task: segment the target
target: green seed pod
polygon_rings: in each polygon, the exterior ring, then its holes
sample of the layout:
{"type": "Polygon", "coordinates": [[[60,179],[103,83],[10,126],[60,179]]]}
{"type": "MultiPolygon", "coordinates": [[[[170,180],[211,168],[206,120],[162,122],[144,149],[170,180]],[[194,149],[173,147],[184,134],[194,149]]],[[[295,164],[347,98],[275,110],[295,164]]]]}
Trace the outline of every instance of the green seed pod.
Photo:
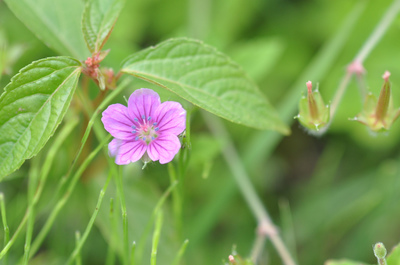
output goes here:
{"type": "Polygon", "coordinates": [[[311,81],[306,82],[307,88],[307,97],[303,96],[300,100],[299,105],[299,114],[295,118],[299,119],[300,124],[312,132],[318,133],[322,129],[329,123],[330,119],[330,109],[329,105],[325,105],[321,95],[318,90],[312,92],[312,85],[311,81]]]}
{"type": "Polygon", "coordinates": [[[384,82],[380,94],[378,101],[373,94],[369,93],[366,98],[362,112],[353,119],[354,120],[364,124],[370,128],[371,130],[376,132],[389,130],[395,120],[399,117],[400,113],[400,109],[394,109],[391,96],[391,88],[389,80],[390,72],[386,71],[383,76],[384,82]]]}

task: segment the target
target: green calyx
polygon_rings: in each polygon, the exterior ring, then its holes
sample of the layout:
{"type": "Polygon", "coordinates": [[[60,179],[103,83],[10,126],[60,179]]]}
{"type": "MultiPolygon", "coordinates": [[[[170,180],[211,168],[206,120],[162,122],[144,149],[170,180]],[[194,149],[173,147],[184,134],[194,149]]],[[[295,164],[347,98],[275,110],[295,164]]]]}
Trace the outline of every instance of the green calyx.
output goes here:
{"type": "Polygon", "coordinates": [[[317,90],[312,92],[311,82],[307,82],[308,92],[307,96],[303,96],[300,100],[299,105],[299,114],[295,118],[299,119],[301,125],[313,132],[318,132],[322,129],[329,123],[330,119],[330,106],[325,104],[319,91],[317,90]]]}
{"type": "Polygon", "coordinates": [[[384,80],[385,80],[380,93],[379,100],[371,93],[367,94],[362,112],[356,116],[353,120],[357,121],[368,126],[371,130],[376,132],[385,131],[389,130],[395,120],[399,117],[400,113],[400,109],[394,109],[392,100],[391,95],[391,88],[389,80],[388,80],[390,73],[386,72],[384,75],[384,80]]]}

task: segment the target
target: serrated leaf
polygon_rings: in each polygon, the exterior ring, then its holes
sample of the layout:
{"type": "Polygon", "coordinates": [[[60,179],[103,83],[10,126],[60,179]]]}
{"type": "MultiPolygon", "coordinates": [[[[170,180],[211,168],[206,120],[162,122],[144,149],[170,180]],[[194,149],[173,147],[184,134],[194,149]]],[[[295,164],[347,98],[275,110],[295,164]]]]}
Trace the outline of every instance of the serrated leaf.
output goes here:
{"type": "Polygon", "coordinates": [[[88,47],[91,52],[99,52],[102,48],[107,40],[122,9],[124,5],[124,0],[93,0],[88,2],[85,8],[82,19],[82,29],[85,41],[88,47]]]}
{"type": "Polygon", "coordinates": [[[400,265],[400,243],[393,248],[387,258],[387,264],[390,265],[400,265]]]}
{"type": "Polygon", "coordinates": [[[165,88],[177,94],[192,103],[214,114],[233,122],[259,129],[266,130],[271,129],[286,134],[290,132],[288,127],[282,123],[276,111],[259,90],[257,86],[236,63],[214,48],[199,41],[183,38],[167,40],[154,47],[148,48],[129,57],[124,63],[121,71],[145,80],[165,88]]]}
{"type": "Polygon", "coordinates": [[[4,0],[10,9],[36,36],[48,46],[57,52],[61,55],[69,55],[79,59],[84,59],[89,55],[81,32],[81,19],[84,6],[82,0],[4,0]]]}
{"type": "Polygon", "coordinates": [[[5,91],[0,97],[0,180],[20,167],[25,160],[30,158],[39,152],[54,132],[62,120],[71,101],[81,71],[80,62],[68,57],[53,57],[40,60],[33,63],[20,70],[20,72],[12,78],[10,83],[5,87],[5,91]]]}

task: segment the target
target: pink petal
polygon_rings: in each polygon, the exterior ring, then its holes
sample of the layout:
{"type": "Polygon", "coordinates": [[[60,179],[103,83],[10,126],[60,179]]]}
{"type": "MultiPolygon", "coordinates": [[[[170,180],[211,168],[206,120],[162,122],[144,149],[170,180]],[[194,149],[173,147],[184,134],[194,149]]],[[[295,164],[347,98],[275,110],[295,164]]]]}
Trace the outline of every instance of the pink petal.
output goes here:
{"type": "Polygon", "coordinates": [[[159,128],[160,133],[165,133],[177,135],[181,133],[185,130],[186,126],[186,112],[183,108],[179,102],[166,101],[161,104],[157,109],[155,113],[155,120],[158,124],[157,125],[159,128]]]}
{"type": "Polygon", "coordinates": [[[181,146],[180,142],[177,136],[169,134],[170,135],[161,135],[151,142],[148,147],[147,152],[151,160],[155,161],[159,160],[160,163],[163,164],[170,162],[178,152],[181,146]]]}
{"type": "Polygon", "coordinates": [[[143,155],[146,151],[147,147],[145,143],[141,141],[125,141],[118,139],[113,139],[109,144],[109,152],[110,156],[115,156],[115,163],[119,165],[123,165],[138,161],[143,155]]]}
{"type": "Polygon", "coordinates": [[[156,109],[161,104],[159,95],[157,93],[150,89],[141,88],[133,92],[129,98],[128,105],[129,113],[132,119],[136,118],[141,121],[143,118],[148,119],[148,117],[153,117],[156,109]]]}
{"type": "Polygon", "coordinates": [[[102,114],[102,121],[106,130],[114,137],[120,139],[126,140],[130,140],[134,138],[132,126],[133,122],[129,116],[128,112],[128,108],[120,104],[113,104],[108,107],[102,114]]]}
{"type": "Polygon", "coordinates": [[[109,144],[108,146],[109,152],[109,156],[114,157],[116,156],[117,152],[120,147],[121,143],[122,145],[123,140],[118,139],[114,138],[109,144]]]}

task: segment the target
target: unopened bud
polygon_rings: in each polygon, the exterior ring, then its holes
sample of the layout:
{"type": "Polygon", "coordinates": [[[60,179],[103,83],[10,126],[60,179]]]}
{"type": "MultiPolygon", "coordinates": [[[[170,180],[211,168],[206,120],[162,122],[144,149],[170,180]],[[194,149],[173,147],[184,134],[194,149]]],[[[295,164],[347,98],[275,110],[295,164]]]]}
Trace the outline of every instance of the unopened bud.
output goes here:
{"type": "Polygon", "coordinates": [[[306,84],[307,88],[307,97],[303,96],[300,101],[299,106],[299,115],[295,117],[299,119],[300,123],[309,130],[318,132],[320,130],[329,123],[330,117],[330,110],[329,105],[325,105],[321,95],[318,90],[312,92],[312,82],[308,81],[306,84]]]}
{"type": "Polygon", "coordinates": [[[369,93],[366,98],[362,112],[353,120],[355,120],[366,125],[373,131],[380,131],[389,130],[394,121],[399,117],[400,113],[400,109],[395,110],[392,105],[391,90],[391,86],[389,80],[390,72],[386,71],[382,77],[384,81],[378,100],[376,98],[373,94],[369,93]]]}
{"type": "Polygon", "coordinates": [[[388,264],[386,262],[385,256],[386,258],[387,251],[383,243],[379,242],[375,244],[373,248],[374,254],[376,256],[379,265],[384,265],[388,264]]]}
{"type": "Polygon", "coordinates": [[[374,248],[374,255],[378,258],[382,259],[386,257],[387,251],[383,243],[379,242],[375,244],[373,250],[374,248]]]}

